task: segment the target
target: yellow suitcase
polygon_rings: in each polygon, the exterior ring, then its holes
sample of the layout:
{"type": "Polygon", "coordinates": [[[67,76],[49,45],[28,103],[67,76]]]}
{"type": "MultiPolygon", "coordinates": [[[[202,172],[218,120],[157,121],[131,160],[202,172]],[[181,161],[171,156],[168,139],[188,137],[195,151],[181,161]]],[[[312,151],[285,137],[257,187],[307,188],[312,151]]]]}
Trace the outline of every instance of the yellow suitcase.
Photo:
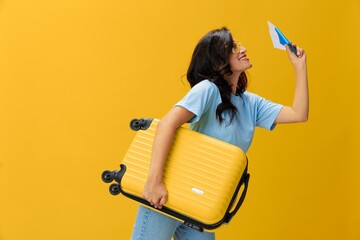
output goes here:
{"type": "Polygon", "coordinates": [[[164,172],[164,180],[168,193],[168,201],[161,210],[153,208],[142,196],[142,191],[146,181],[151,157],[152,144],[159,119],[144,118],[142,119],[133,119],[130,124],[132,130],[138,131],[122,161],[119,170],[111,171],[107,170],[102,173],[102,180],[106,183],[117,182],[110,185],[110,193],[116,195],[120,193],[127,197],[155,210],[182,221],[188,226],[200,231],[216,229],[224,223],[228,223],[238,210],[244,200],[248,186],[250,176],[247,171],[248,167],[248,161],[244,152],[236,146],[191,130],[183,126],[178,129],[168,157],[164,172]]]}

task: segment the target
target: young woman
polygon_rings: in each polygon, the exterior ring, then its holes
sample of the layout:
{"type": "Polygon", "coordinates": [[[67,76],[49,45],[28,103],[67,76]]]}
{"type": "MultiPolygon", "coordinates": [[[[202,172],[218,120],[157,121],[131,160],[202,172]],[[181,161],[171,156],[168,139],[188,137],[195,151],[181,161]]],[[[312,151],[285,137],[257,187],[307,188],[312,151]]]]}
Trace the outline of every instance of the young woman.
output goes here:
{"type": "MultiPolygon", "coordinates": [[[[199,41],[194,51],[187,74],[187,78],[191,86],[190,92],[180,101],[162,118],[158,124],[154,141],[148,179],[144,187],[143,196],[156,208],[161,208],[167,201],[167,191],[163,181],[163,173],[165,162],[177,128],[186,123],[190,123],[190,128],[194,130],[233,144],[239,147],[246,153],[250,146],[256,126],[272,130],[276,124],[302,122],[307,121],[308,115],[308,93],[306,55],[302,49],[297,47],[297,55],[293,54],[286,45],[287,53],[295,71],[295,92],[292,106],[285,106],[271,102],[255,94],[246,91],[247,83],[246,70],[253,67],[246,54],[247,49],[236,41],[227,28],[221,28],[209,32],[199,41]]],[[[177,240],[214,240],[216,235],[212,232],[199,232],[184,225],[181,222],[140,205],[132,237],[133,240],[169,240],[173,237],[177,240]]]]}

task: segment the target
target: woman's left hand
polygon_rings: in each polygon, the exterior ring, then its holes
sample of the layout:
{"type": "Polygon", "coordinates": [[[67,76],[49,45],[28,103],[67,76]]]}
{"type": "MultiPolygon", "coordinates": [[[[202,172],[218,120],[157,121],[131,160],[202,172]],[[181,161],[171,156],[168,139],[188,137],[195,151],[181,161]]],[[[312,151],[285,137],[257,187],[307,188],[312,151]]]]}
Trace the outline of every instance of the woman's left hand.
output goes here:
{"type": "Polygon", "coordinates": [[[293,65],[295,69],[306,69],[306,56],[305,51],[301,48],[297,46],[294,44],[291,45],[295,48],[296,48],[297,53],[296,55],[291,51],[289,46],[287,45],[285,45],[286,50],[288,54],[288,56],[293,65]]]}

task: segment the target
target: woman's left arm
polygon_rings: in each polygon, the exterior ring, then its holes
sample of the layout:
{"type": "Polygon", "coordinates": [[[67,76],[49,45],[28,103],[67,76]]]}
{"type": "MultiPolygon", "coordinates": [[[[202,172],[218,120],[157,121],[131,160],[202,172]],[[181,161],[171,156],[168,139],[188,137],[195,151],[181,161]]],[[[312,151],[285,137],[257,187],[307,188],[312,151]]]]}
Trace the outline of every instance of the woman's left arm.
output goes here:
{"type": "Polygon", "coordinates": [[[295,92],[292,106],[285,106],[282,108],[275,121],[275,124],[288,123],[304,122],[308,120],[309,106],[309,100],[308,81],[307,72],[306,55],[303,49],[297,47],[297,56],[293,53],[289,49],[288,45],[285,45],[289,58],[293,65],[295,73],[295,92]]]}

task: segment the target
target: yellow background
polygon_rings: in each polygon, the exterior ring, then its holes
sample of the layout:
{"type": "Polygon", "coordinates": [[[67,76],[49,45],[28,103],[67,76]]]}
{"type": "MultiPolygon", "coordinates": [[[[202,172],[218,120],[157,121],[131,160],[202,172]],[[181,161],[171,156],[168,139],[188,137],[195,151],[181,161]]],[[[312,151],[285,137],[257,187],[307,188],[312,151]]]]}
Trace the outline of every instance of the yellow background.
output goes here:
{"type": "Polygon", "coordinates": [[[293,41],[305,49],[308,55],[311,102],[310,121],[304,124],[278,126],[274,133],[259,129],[249,152],[251,179],[249,192],[245,203],[231,223],[217,230],[217,239],[318,240],[360,240],[360,191],[359,108],[360,0],[330,1],[305,0],[294,2],[282,0],[269,1],[199,0],[150,1],[114,0],[35,0],[31,1],[1,0],[0,5],[0,240],[38,239],[129,239],[136,211],[137,204],[123,197],[112,197],[100,177],[103,170],[117,168],[134,134],[129,130],[128,123],[134,117],[162,117],[189,89],[184,76],[195,44],[209,30],[223,26],[229,27],[235,36],[245,44],[254,67],[249,71],[250,81],[249,90],[279,103],[291,104],[293,95],[293,71],[285,52],[273,48],[268,33],[267,20],[272,21],[293,41]]]}

